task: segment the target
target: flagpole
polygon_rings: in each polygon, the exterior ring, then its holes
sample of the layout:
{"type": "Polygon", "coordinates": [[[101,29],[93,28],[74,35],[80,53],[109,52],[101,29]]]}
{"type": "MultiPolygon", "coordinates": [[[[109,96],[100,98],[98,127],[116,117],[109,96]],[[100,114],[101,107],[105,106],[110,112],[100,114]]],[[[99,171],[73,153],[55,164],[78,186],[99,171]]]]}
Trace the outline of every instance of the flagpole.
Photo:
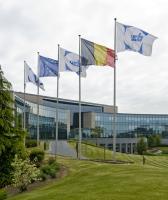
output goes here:
{"type": "Polygon", "coordinates": [[[37,88],[37,146],[39,146],[40,137],[39,130],[39,87],[40,83],[39,78],[39,52],[37,52],[38,56],[37,72],[38,83],[37,88]]]}
{"type": "Polygon", "coordinates": [[[57,95],[56,110],[56,130],[55,143],[56,147],[55,145],[55,157],[56,159],[56,155],[58,154],[58,132],[59,128],[58,117],[58,112],[59,98],[59,56],[60,46],[58,43],[58,68],[57,83],[57,95]]]}
{"type": "Polygon", "coordinates": [[[114,51],[115,55],[114,62],[114,88],[113,103],[114,110],[113,113],[113,123],[112,121],[113,127],[113,156],[112,154],[113,160],[116,160],[116,20],[118,19],[114,18],[115,23],[114,30],[114,51]]]}
{"type": "MultiPolygon", "coordinates": [[[[24,132],[26,128],[26,113],[25,100],[26,84],[25,77],[25,60],[24,63],[24,110],[23,123],[23,128],[24,132]]],[[[25,145],[25,136],[24,138],[24,147],[25,145]]]]}
{"type": "Polygon", "coordinates": [[[82,139],[81,126],[81,35],[79,35],[79,138],[78,151],[79,159],[81,159],[81,143],[82,139]]]}

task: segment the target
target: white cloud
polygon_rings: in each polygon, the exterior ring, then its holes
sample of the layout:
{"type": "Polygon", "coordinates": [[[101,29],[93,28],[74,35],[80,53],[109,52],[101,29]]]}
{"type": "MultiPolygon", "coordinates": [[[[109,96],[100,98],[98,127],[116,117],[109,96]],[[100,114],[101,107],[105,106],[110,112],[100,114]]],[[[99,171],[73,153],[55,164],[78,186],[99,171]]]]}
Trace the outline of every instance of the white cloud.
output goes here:
{"type": "MultiPolygon", "coordinates": [[[[117,72],[117,103],[120,112],[139,113],[168,113],[168,108],[167,104],[168,100],[167,87],[168,89],[167,72],[167,65],[168,41],[167,37],[168,31],[168,27],[166,23],[168,6],[166,0],[151,0],[138,2],[133,0],[119,0],[115,1],[107,0],[63,0],[59,1],[51,0],[21,0],[6,0],[0,2],[0,24],[1,28],[0,37],[0,58],[2,66],[6,76],[12,83],[15,90],[19,91],[23,91],[23,62],[25,59],[36,72],[37,60],[37,51],[46,56],[53,58],[57,58],[57,45],[58,43],[63,47],[78,53],[78,34],[80,34],[85,38],[107,46],[113,49],[114,29],[114,17],[117,17],[120,22],[138,27],[145,30],[150,33],[155,35],[159,38],[154,44],[153,53],[152,57],[147,57],[131,52],[118,53],[117,72]]],[[[86,79],[82,79],[82,100],[113,105],[113,69],[109,67],[102,68],[94,67],[90,67],[88,71],[88,75],[86,79]]],[[[78,75],[71,73],[62,73],[60,80],[60,97],[74,99],[78,100],[78,75]]],[[[56,78],[42,78],[47,92],[40,92],[44,95],[56,96],[56,78]]],[[[29,84],[26,91],[36,93],[36,88],[29,84]]]]}

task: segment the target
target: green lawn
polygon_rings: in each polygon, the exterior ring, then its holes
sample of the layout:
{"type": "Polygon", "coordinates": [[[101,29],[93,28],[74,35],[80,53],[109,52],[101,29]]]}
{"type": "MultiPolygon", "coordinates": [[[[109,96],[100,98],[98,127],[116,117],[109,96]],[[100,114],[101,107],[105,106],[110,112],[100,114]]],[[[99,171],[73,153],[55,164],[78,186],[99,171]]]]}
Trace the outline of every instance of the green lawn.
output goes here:
{"type": "Polygon", "coordinates": [[[113,164],[107,164],[99,163],[88,161],[82,161],[74,160],[67,158],[59,158],[59,162],[64,164],[69,170],[69,174],[65,177],[57,182],[48,184],[48,185],[38,189],[32,190],[34,191],[21,194],[9,199],[12,200],[79,200],[122,200],[168,200],[168,192],[167,188],[168,184],[168,171],[167,162],[163,160],[159,160],[163,157],[154,156],[156,157],[150,157],[155,164],[151,166],[150,162],[143,166],[141,163],[119,165],[113,164]],[[158,164],[162,161],[163,163],[158,164]]]}
{"type": "Polygon", "coordinates": [[[166,147],[157,147],[161,150],[165,150],[168,151],[168,146],[164,146],[166,147]]]}
{"type": "MultiPolygon", "coordinates": [[[[82,144],[82,155],[87,158],[94,159],[104,159],[104,149],[102,148],[97,147],[90,145],[82,144]]],[[[159,156],[145,156],[147,165],[162,168],[167,168],[168,170],[168,156],[166,155],[163,155],[159,156]]],[[[142,165],[143,160],[141,155],[137,155],[131,154],[121,153],[117,152],[116,155],[116,160],[126,161],[130,161],[137,165],[142,165]]],[[[105,151],[105,159],[107,160],[111,160],[112,158],[112,151],[111,151],[107,149],[105,151]]],[[[71,144],[74,148],[75,147],[75,143],[74,142],[70,142],[70,146],[71,144]]]]}

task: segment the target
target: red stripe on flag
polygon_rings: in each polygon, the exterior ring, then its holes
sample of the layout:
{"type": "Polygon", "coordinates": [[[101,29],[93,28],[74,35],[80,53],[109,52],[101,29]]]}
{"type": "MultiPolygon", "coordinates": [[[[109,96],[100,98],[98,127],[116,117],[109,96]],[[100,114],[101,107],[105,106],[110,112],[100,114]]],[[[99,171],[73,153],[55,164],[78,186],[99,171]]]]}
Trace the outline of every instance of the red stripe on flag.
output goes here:
{"type": "Polygon", "coordinates": [[[107,48],[107,53],[106,62],[107,64],[106,65],[113,67],[114,67],[115,55],[115,54],[114,50],[107,48]]]}

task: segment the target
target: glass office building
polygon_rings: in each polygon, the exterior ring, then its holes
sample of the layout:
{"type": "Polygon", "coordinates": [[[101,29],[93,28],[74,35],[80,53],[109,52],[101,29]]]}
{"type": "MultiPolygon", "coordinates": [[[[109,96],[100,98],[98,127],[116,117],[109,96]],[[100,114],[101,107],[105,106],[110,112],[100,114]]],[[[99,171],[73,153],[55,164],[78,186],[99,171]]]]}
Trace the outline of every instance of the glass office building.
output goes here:
{"type": "MultiPolygon", "coordinates": [[[[116,130],[118,139],[125,138],[131,140],[131,138],[136,138],[153,134],[160,134],[164,138],[168,138],[168,115],[154,114],[138,114],[116,113],[116,130]]],[[[39,117],[40,139],[55,139],[56,122],[55,118],[56,114],[56,99],[51,97],[40,96],[38,101],[37,95],[30,94],[26,94],[26,127],[32,138],[36,138],[37,134],[37,102],[39,101],[39,117]]],[[[113,114],[112,114],[114,110],[113,106],[83,102],[82,103],[82,139],[98,137],[99,138],[112,138],[112,128],[113,114]]],[[[78,138],[78,101],[69,100],[65,99],[59,99],[58,117],[59,125],[59,139],[78,138]]],[[[16,125],[21,126],[23,125],[23,93],[15,92],[16,121],[16,125]]]]}
{"type": "MultiPolygon", "coordinates": [[[[56,108],[51,106],[39,105],[39,127],[40,139],[49,139],[53,140],[55,139],[56,127],[56,108]]],[[[30,135],[29,135],[32,139],[36,139],[37,137],[37,109],[37,103],[36,103],[26,100],[26,128],[30,135]]],[[[61,139],[67,139],[69,131],[70,131],[70,124],[69,122],[70,118],[70,114],[69,110],[63,109],[58,109],[58,138],[61,139]]],[[[15,105],[16,111],[15,116],[15,121],[16,125],[20,127],[22,126],[23,128],[23,114],[24,106],[23,99],[19,97],[20,96],[15,94],[15,105]]]]}
{"type": "MultiPolygon", "coordinates": [[[[159,134],[164,138],[168,138],[168,115],[154,114],[133,114],[121,113],[117,113],[116,118],[116,129],[117,137],[120,138],[134,138],[143,136],[147,136],[151,134],[159,134]]],[[[95,121],[96,127],[101,127],[103,131],[101,137],[112,137],[112,115],[107,113],[96,113],[95,121]]]]}

